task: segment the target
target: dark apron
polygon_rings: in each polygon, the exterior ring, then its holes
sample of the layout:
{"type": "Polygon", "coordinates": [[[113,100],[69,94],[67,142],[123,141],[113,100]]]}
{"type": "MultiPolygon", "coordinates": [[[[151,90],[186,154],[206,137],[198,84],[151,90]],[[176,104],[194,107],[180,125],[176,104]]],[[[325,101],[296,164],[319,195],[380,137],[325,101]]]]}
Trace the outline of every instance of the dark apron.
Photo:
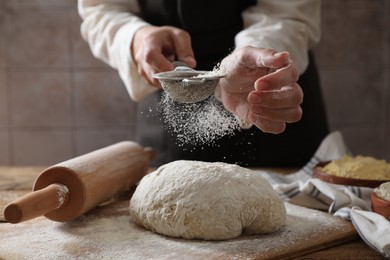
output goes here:
{"type": "MultiPolygon", "coordinates": [[[[164,123],[159,114],[159,104],[162,92],[157,92],[149,96],[139,104],[140,111],[136,128],[136,141],[145,146],[153,147],[156,151],[156,157],[152,166],[158,166],[165,163],[181,159],[207,161],[217,161],[233,163],[248,167],[300,167],[307,163],[314,154],[320,143],[329,132],[327,123],[325,110],[316,66],[313,58],[310,53],[309,67],[298,81],[304,92],[303,113],[302,119],[297,123],[287,124],[285,132],[277,135],[264,133],[255,127],[239,131],[234,136],[226,136],[214,142],[214,146],[196,146],[190,145],[178,146],[173,133],[165,131],[164,123]]],[[[143,19],[154,25],[169,25],[184,29],[191,34],[192,45],[199,70],[210,70],[234,49],[234,36],[243,29],[241,14],[243,10],[256,2],[249,0],[159,0],[139,0],[143,19]]]]}

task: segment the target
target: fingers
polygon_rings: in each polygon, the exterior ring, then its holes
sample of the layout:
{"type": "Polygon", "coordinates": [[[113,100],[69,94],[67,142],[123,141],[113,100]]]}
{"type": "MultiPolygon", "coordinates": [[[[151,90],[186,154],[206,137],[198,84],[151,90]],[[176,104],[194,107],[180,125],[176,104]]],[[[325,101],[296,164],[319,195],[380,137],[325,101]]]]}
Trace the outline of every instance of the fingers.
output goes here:
{"type": "Polygon", "coordinates": [[[164,56],[160,51],[155,51],[153,52],[148,52],[148,55],[146,55],[142,58],[138,65],[138,72],[146,81],[149,84],[160,88],[161,87],[159,81],[153,77],[154,74],[165,71],[169,71],[174,69],[174,67],[171,61],[164,56]]]}
{"type": "Polygon", "coordinates": [[[290,63],[284,67],[264,76],[260,78],[256,81],[254,85],[255,89],[259,91],[263,90],[276,89],[280,89],[281,87],[289,85],[298,81],[299,75],[299,74],[296,68],[293,64],[294,63],[290,63]]]}
{"type": "Polygon", "coordinates": [[[252,116],[251,120],[254,121],[260,118],[275,122],[290,123],[296,122],[300,120],[302,116],[302,110],[300,106],[282,109],[265,108],[257,105],[253,105],[251,108],[251,111],[250,118],[252,114],[252,116]]]}
{"type": "Polygon", "coordinates": [[[160,87],[159,81],[153,78],[153,74],[165,71],[173,70],[174,66],[169,58],[173,56],[177,59],[186,63],[190,67],[195,67],[196,63],[191,45],[191,40],[188,33],[178,28],[167,26],[160,27],[152,26],[146,26],[136,32],[131,48],[135,62],[136,62],[139,75],[144,78],[147,83],[155,86],[160,87]]]}
{"type": "Polygon", "coordinates": [[[286,87],[287,90],[283,89],[275,91],[268,91],[258,92],[254,91],[249,95],[248,99],[251,104],[250,108],[250,112],[248,117],[250,121],[260,129],[265,132],[277,134],[284,131],[287,123],[298,122],[301,118],[303,113],[300,105],[303,100],[303,94],[300,88],[296,87],[294,88],[286,87]],[[251,99],[256,99],[256,103],[250,102],[251,99]],[[259,95],[261,99],[257,99],[259,95]]]}
{"type": "Polygon", "coordinates": [[[304,95],[302,90],[300,86],[296,83],[295,83],[290,86],[286,86],[276,90],[252,91],[248,96],[248,102],[252,104],[257,105],[268,108],[285,108],[299,106],[303,101],[304,95]]]}
{"type": "Polygon", "coordinates": [[[176,29],[172,31],[172,39],[174,46],[176,57],[179,61],[186,63],[189,67],[193,68],[196,66],[196,62],[194,58],[194,54],[192,49],[191,40],[189,34],[182,30],[176,29]]]}
{"type": "Polygon", "coordinates": [[[249,117],[254,125],[261,130],[266,133],[270,133],[277,134],[284,132],[284,131],[286,127],[286,123],[280,122],[276,122],[261,118],[261,117],[253,115],[249,115],[251,116],[249,117]]]}
{"type": "Polygon", "coordinates": [[[248,95],[248,102],[251,104],[249,118],[256,126],[265,132],[273,133],[277,134],[283,132],[287,123],[298,122],[302,116],[302,109],[300,106],[303,101],[303,92],[299,85],[296,83],[289,86],[284,87],[275,90],[253,91],[248,95]]]}
{"type": "Polygon", "coordinates": [[[141,58],[140,56],[140,64],[143,64],[144,67],[150,67],[149,70],[155,73],[163,71],[165,71],[173,69],[173,65],[170,61],[166,56],[162,54],[161,50],[156,48],[157,49],[145,49],[144,53],[143,54],[141,58]]]}
{"type": "Polygon", "coordinates": [[[245,47],[234,53],[237,57],[239,59],[243,61],[243,63],[249,67],[265,67],[277,69],[281,68],[287,65],[290,61],[289,52],[277,52],[271,49],[260,48],[250,47],[245,47]]]}
{"type": "Polygon", "coordinates": [[[262,52],[257,52],[258,56],[256,60],[256,62],[257,66],[261,66],[270,68],[277,69],[284,67],[290,63],[290,60],[289,53],[285,51],[286,52],[271,52],[273,51],[264,48],[262,52]]]}

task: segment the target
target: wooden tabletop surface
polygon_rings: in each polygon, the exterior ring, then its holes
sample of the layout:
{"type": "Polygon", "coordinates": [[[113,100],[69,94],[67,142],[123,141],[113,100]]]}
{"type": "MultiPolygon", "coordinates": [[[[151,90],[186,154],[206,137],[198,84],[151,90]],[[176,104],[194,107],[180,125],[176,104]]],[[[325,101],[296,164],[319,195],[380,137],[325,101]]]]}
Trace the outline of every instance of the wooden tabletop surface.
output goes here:
{"type": "MultiPolygon", "coordinates": [[[[20,196],[29,192],[30,192],[35,179],[46,167],[42,166],[38,166],[34,167],[0,167],[0,225],[5,222],[3,215],[3,210],[6,204],[14,200],[20,196]]],[[[365,244],[360,238],[356,240],[314,252],[299,257],[299,259],[384,259],[380,254],[365,244]]],[[[292,172],[292,170],[286,170],[274,169],[275,172],[284,173],[292,172]]]]}

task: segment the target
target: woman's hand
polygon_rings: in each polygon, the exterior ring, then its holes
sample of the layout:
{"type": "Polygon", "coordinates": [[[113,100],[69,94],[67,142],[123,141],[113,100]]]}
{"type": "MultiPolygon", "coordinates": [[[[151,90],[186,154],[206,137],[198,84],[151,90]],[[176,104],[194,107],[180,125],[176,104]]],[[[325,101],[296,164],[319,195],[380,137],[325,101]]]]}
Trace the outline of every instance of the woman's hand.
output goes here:
{"type": "Polygon", "coordinates": [[[224,105],[228,110],[247,123],[251,123],[255,125],[264,132],[279,134],[285,130],[286,124],[299,121],[302,115],[302,110],[300,106],[303,100],[303,93],[301,88],[297,83],[299,75],[287,52],[278,52],[268,49],[249,47],[245,47],[235,51],[221,62],[221,69],[227,73],[227,77],[221,79],[219,84],[221,89],[222,99],[224,105]]]}
{"type": "Polygon", "coordinates": [[[138,73],[150,84],[156,87],[160,87],[158,80],[154,79],[152,75],[159,72],[173,70],[173,66],[172,61],[175,59],[185,63],[192,68],[196,66],[196,62],[194,58],[194,54],[191,45],[191,39],[188,33],[178,28],[167,26],[158,27],[154,26],[147,26],[141,28],[135,33],[131,48],[131,51],[138,68],[138,73]]]}

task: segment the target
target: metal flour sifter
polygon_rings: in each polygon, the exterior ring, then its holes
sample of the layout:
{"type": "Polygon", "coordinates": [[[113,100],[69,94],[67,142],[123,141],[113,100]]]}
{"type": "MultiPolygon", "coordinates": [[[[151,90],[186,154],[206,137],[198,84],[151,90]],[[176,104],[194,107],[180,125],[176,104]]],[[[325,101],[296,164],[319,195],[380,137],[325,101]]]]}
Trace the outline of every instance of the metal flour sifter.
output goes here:
{"type": "Polygon", "coordinates": [[[158,79],[162,86],[162,87],[173,100],[180,103],[194,103],[202,101],[213,95],[220,78],[223,78],[225,75],[221,73],[217,73],[213,71],[200,71],[194,70],[186,66],[179,62],[174,62],[175,69],[171,71],[158,73],[153,75],[154,78],[158,79]]]}

